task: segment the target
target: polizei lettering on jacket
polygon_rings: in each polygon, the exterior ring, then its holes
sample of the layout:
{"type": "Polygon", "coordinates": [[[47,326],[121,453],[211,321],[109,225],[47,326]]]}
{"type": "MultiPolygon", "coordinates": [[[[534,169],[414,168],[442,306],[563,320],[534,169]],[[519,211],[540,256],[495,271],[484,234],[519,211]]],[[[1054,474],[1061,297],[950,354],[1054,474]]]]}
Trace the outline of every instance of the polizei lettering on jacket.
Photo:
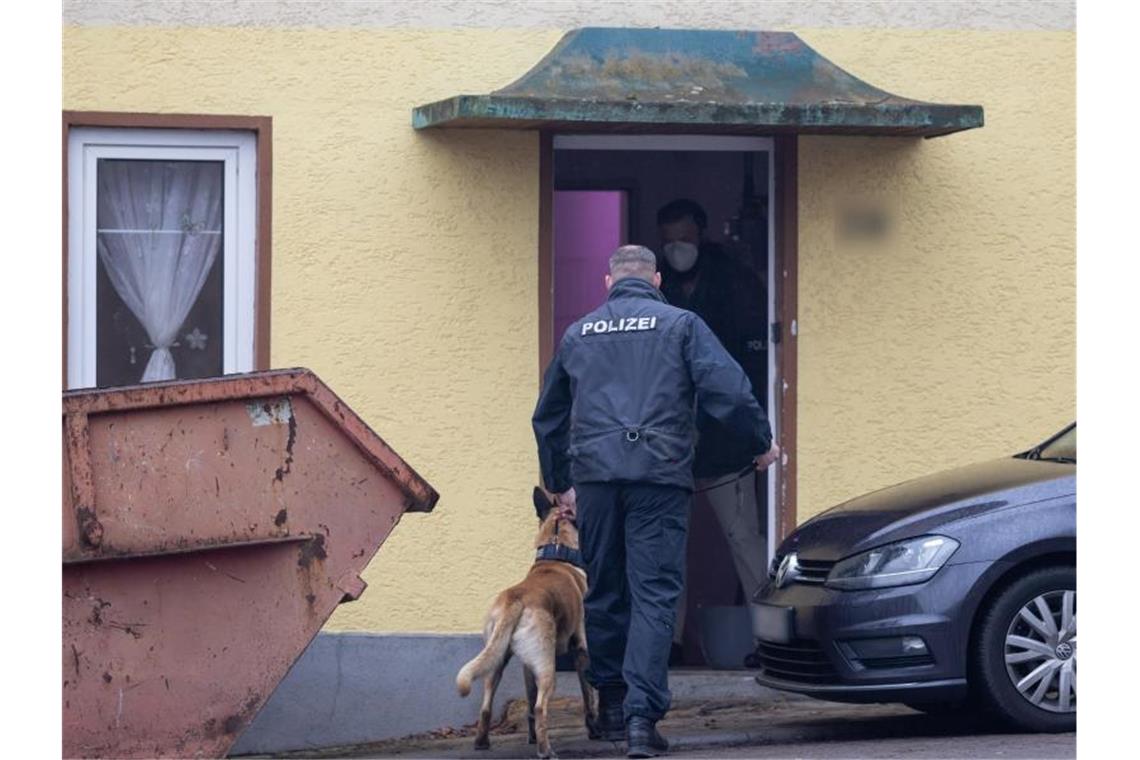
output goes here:
{"type": "Polygon", "coordinates": [[[631,317],[614,320],[606,320],[588,321],[582,324],[581,336],[623,332],[656,330],[657,316],[647,316],[645,317],[631,317]]]}

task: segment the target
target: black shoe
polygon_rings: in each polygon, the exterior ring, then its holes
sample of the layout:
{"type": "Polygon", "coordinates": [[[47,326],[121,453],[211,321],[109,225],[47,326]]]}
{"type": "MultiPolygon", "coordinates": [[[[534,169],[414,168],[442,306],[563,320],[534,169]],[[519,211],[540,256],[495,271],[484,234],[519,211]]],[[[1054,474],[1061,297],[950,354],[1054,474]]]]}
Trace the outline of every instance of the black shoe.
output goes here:
{"type": "Polygon", "coordinates": [[[623,706],[626,691],[625,686],[604,686],[598,689],[598,711],[597,720],[593,728],[590,732],[590,739],[609,741],[621,741],[625,736],[625,724],[623,706]]]}
{"type": "Polygon", "coordinates": [[[763,661],[761,658],[760,645],[758,642],[753,651],[745,656],[743,661],[744,667],[751,669],[760,669],[763,665],[763,661]]]}
{"type": "Polygon", "coordinates": [[[668,741],[657,731],[655,721],[643,716],[634,715],[630,717],[626,727],[627,741],[627,757],[634,758],[650,758],[666,752],[669,747],[668,741]]]}

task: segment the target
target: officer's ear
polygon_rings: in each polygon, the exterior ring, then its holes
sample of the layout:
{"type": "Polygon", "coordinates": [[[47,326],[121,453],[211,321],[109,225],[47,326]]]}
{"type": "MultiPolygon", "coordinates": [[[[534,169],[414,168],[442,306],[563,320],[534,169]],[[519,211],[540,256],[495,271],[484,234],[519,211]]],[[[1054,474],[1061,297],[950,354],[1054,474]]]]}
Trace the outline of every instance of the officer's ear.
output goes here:
{"type": "Polygon", "coordinates": [[[606,274],[604,277],[604,281],[607,291],[611,289],[613,284],[612,278],[610,274],[606,274]]]}
{"type": "Polygon", "coordinates": [[[533,491],[533,501],[539,521],[544,521],[552,508],[554,507],[553,501],[542,488],[535,487],[533,491]]]}
{"type": "Polygon", "coordinates": [[[658,271],[654,273],[652,283],[656,289],[660,289],[662,282],[662,274],[658,271]]]}

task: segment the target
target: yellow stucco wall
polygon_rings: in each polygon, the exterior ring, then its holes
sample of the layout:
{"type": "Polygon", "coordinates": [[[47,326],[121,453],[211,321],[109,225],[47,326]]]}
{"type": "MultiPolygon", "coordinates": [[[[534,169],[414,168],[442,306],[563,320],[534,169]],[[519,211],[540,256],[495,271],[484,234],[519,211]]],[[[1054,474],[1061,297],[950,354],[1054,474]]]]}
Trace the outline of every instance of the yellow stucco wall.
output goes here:
{"type": "Polygon", "coordinates": [[[935,101],[985,105],[985,128],[931,140],[807,137],[800,141],[799,334],[799,519],[859,493],[957,464],[1019,451],[1075,419],[1075,34],[1064,32],[923,32],[834,30],[805,33],[807,41],[837,64],[888,91],[935,101]],[[893,233],[885,244],[846,247],[837,239],[837,219],[851,198],[871,197],[892,210],[893,233]]]}
{"type": "Polygon", "coordinates": [[[273,189],[272,364],[311,367],[443,495],[433,514],[406,516],[364,576],[370,588],[359,602],[341,606],[329,626],[334,629],[458,631],[478,629],[489,589],[509,583],[528,564],[533,527],[530,494],[537,468],[529,420],[537,390],[537,329],[538,137],[530,132],[415,133],[410,126],[411,108],[421,102],[501,86],[534,64],[558,40],[559,32],[301,30],[68,28],[65,34],[65,107],[70,109],[271,115],[273,119],[273,189]]]}
{"type": "MultiPolygon", "coordinates": [[[[269,115],[274,119],[274,158],[272,363],[312,367],[443,494],[435,513],[405,517],[365,575],[370,589],[359,602],[338,608],[329,629],[460,631],[477,630],[491,592],[516,580],[530,559],[530,494],[537,468],[528,420],[537,390],[537,313],[538,141],[534,132],[413,132],[409,124],[412,105],[463,92],[481,92],[503,85],[537,62],[561,36],[561,31],[480,30],[191,29],[68,27],[64,34],[65,109],[269,115]]],[[[874,84],[909,96],[986,105],[986,129],[933,141],[804,138],[800,158],[800,517],[844,497],[967,458],[1001,454],[1071,419],[1074,405],[1074,36],[1070,33],[801,31],[808,43],[874,84]],[[835,242],[835,210],[847,196],[871,190],[892,196],[898,210],[892,243],[853,253],[835,242]]]]}

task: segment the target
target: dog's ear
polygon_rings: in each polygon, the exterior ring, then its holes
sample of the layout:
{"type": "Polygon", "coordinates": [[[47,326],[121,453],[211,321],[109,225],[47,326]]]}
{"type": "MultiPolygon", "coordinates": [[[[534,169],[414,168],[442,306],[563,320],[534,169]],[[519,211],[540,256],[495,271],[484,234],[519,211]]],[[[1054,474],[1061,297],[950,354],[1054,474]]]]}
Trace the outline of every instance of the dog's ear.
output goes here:
{"type": "Polygon", "coordinates": [[[539,521],[544,521],[549,511],[554,507],[553,501],[541,487],[535,487],[533,491],[533,501],[539,521]]]}

